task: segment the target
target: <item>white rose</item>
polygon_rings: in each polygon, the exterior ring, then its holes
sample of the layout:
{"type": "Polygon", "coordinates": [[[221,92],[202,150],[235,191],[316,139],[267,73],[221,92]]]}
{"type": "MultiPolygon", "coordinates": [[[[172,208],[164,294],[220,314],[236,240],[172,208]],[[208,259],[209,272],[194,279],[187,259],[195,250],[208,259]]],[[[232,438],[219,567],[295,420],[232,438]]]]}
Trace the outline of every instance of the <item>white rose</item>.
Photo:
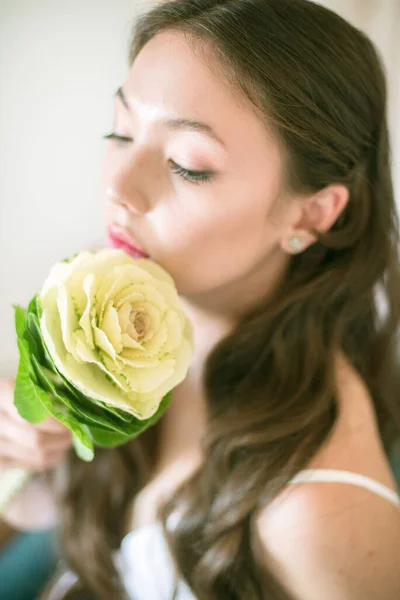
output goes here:
{"type": "Polygon", "coordinates": [[[156,412],[163,397],[184,379],[188,371],[193,351],[193,330],[185,314],[173,280],[165,270],[149,259],[133,259],[120,250],[106,249],[94,253],[82,251],[69,262],[58,263],[53,267],[40,292],[43,313],[40,320],[40,326],[45,344],[59,372],[85,394],[108,405],[130,413],[139,419],[148,419],[156,412]]]}

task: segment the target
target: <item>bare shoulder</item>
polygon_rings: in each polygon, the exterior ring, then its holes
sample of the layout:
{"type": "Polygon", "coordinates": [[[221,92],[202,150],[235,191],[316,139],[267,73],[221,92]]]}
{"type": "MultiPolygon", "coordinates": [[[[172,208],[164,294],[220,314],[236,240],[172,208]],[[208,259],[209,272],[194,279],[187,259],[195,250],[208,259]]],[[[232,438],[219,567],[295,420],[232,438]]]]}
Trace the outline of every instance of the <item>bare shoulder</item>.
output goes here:
{"type": "Polygon", "coordinates": [[[366,600],[394,600],[400,597],[399,555],[400,551],[400,512],[395,506],[366,490],[348,485],[328,484],[309,484],[292,487],[286,499],[274,509],[275,515],[261,514],[257,522],[257,529],[267,564],[271,565],[279,578],[297,600],[366,600]]]}
{"type": "MultiPolygon", "coordinates": [[[[394,600],[400,597],[400,581],[398,557],[400,552],[400,511],[396,506],[369,490],[353,485],[331,482],[298,484],[288,486],[273,503],[259,512],[256,522],[256,529],[264,552],[266,564],[271,565],[279,578],[297,600],[308,600],[394,600]]],[[[341,414],[331,436],[307,467],[311,468],[342,469],[359,473],[371,477],[395,491],[396,483],[384,453],[375,421],[372,401],[362,381],[346,362],[338,361],[338,392],[341,414]]]]}

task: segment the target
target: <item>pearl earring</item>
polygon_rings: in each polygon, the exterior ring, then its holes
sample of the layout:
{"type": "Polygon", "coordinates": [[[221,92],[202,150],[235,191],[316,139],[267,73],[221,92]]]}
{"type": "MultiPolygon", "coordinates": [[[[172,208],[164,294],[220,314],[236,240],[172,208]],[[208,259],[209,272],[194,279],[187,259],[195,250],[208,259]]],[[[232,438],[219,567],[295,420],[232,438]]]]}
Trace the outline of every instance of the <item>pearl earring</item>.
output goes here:
{"type": "Polygon", "coordinates": [[[304,242],[302,238],[301,237],[296,235],[296,236],[291,237],[288,243],[288,247],[293,253],[297,253],[303,250],[304,246],[304,242]]]}

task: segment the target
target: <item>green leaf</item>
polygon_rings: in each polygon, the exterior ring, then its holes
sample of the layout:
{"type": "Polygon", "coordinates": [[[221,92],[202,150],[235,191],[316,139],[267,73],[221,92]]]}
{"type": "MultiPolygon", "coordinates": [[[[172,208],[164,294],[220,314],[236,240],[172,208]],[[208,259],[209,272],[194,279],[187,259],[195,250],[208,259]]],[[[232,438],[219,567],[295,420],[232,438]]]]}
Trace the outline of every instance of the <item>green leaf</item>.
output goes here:
{"type": "Polygon", "coordinates": [[[78,456],[83,460],[87,462],[92,461],[94,457],[94,453],[93,446],[90,448],[82,442],[80,438],[74,433],[73,436],[73,442],[74,448],[78,456]]]}
{"type": "Polygon", "coordinates": [[[112,417],[107,415],[105,416],[94,411],[98,408],[94,404],[92,409],[81,404],[80,404],[77,398],[72,398],[64,393],[59,393],[59,399],[71,409],[74,412],[78,419],[83,420],[87,425],[99,427],[106,430],[117,431],[115,432],[125,433],[125,429],[123,424],[117,423],[115,421],[112,417]]]}
{"type": "Polygon", "coordinates": [[[143,421],[135,418],[135,422],[128,428],[135,436],[139,433],[141,433],[154,424],[160,419],[166,410],[172,398],[172,390],[166,394],[160,403],[159,408],[153,416],[148,419],[143,421]]]}
{"type": "MultiPolygon", "coordinates": [[[[50,354],[41,334],[39,320],[35,315],[30,321],[32,329],[36,328],[39,333],[45,359],[43,362],[62,380],[64,387],[70,392],[64,394],[69,398],[77,398],[79,403],[75,408],[76,412],[84,413],[88,418],[102,426],[109,427],[112,423],[112,428],[120,431],[124,431],[126,423],[131,423],[135,418],[131,414],[109,406],[95,398],[90,398],[84,394],[58,370],[50,354]]],[[[37,304],[40,305],[40,300],[37,296],[37,304]]]]}
{"type": "MultiPolygon", "coordinates": [[[[51,356],[43,339],[40,328],[39,319],[36,314],[42,310],[39,296],[36,296],[31,302],[29,306],[36,310],[29,314],[29,319],[30,333],[36,337],[36,343],[39,339],[43,349],[44,358],[40,360],[41,364],[46,363],[46,367],[50,368],[53,372],[57,374],[62,381],[64,386],[70,393],[64,393],[63,397],[78,399],[78,405],[73,404],[75,411],[85,415],[87,419],[97,423],[102,427],[111,428],[118,431],[124,431],[126,425],[136,421],[135,417],[129,413],[112,407],[97,399],[88,397],[84,394],[58,370],[51,356]]],[[[24,332],[27,326],[26,324],[24,332]]]]}
{"type": "Polygon", "coordinates": [[[43,310],[39,294],[36,294],[31,300],[29,304],[27,309],[28,313],[31,313],[34,314],[39,320],[42,315],[43,310]]]}
{"type": "Polygon", "coordinates": [[[27,311],[19,306],[14,306],[15,312],[15,326],[17,337],[17,341],[20,357],[19,365],[14,394],[14,403],[22,417],[31,422],[40,422],[48,416],[43,406],[42,391],[37,385],[37,381],[30,362],[30,354],[31,352],[28,340],[26,339],[27,327],[27,311]]]}
{"type": "Polygon", "coordinates": [[[72,393],[69,388],[65,387],[62,379],[62,386],[58,385],[53,381],[52,377],[54,373],[39,363],[33,354],[31,358],[35,371],[43,388],[53,395],[55,399],[69,408],[69,409],[80,422],[90,427],[94,425],[100,428],[111,431],[116,431],[124,434],[125,430],[122,424],[117,422],[107,415],[103,415],[94,403],[82,404],[81,399],[78,394],[72,393]]]}
{"type": "Polygon", "coordinates": [[[103,447],[112,448],[116,447],[123,444],[132,439],[132,435],[117,432],[105,431],[94,426],[95,427],[91,427],[91,432],[94,442],[98,445],[103,447]]]}
{"type": "Polygon", "coordinates": [[[94,449],[92,437],[89,428],[85,425],[81,423],[70,414],[65,415],[53,413],[60,421],[69,428],[70,428],[74,435],[73,442],[79,457],[86,461],[91,461],[94,457],[94,449]],[[84,451],[82,447],[86,448],[84,451]]]}
{"type": "Polygon", "coordinates": [[[38,423],[48,418],[49,413],[46,407],[47,399],[47,393],[39,387],[32,379],[26,363],[23,359],[20,359],[18,371],[14,391],[14,403],[20,415],[26,420],[31,423],[38,423]]]}
{"type": "Polygon", "coordinates": [[[29,359],[30,351],[29,344],[25,337],[26,332],[27,328],[27,315],[26,311],[22,308],[18,306],[14,306],[15,312],[15,326],[17,337],[17,342],[20,355],[20,359],[24,362],[29,370],[29,359]]]}
{"type": "Polygon", "coordinates": [[[125,434],[120,434],[113,432],[106,432],[99,430],[95,427],[91,427],[92,436],[96,444],[106,447],[116,447],[134,439],[158,421],[161,417],[170,403],[172,396],[172,390],[163,398],[157,411],[152,417],[144,421],[136,419],[128,426],[125,434]]]}
{"type": "Polygon", "coordinates": [[[23,338],[27,327],[27,311],[23,308],[17,305],[14,305],[15,326],[18,339],[23,338]]]}
{"type": "Polygon", "coordinates": [[[66,406],[56,406],[54,401],[48,393],[43,392],[45,396],[43,400],[48,411],[51,415],[71,430],[79,440],[81,445],[83,445],[86,449],[84,452],[79,445],[80,458],[82,458],[81,454],[85,456],[84,460],[92,460],[94,456],[94,451],[92,438],[88,427],[73,416],[66,406]]]}
{"type": "Polygon", "coordinates": [[[59,394],[56,386],[50,377],[53,373],[42,366],[33,354],[31,358],[34,369],[41,384],[48,392],[44,401],[48,412],[72,431],[74,447],[79,457],[86,461],[93,461],[94,453],[92,438],[89,429],[85,423],[75,417],[68,408],[62,401],[62,396],[59,394]]]}
{"type": "MultiPolygon", "coordinates": [[[[33,306],[35,310],[31,312],[28,312],[27,321],[27,329],[26,336],[30,343],[31,348],[38,357],[41,363],[51,369],[56,373],[57,373],[56,367],[44,341],[40,326],[40,318],[37,313],[38,313],[37,307],[40,303],[39,297],[37,295],[35,304],[30,303],[30,306],[33,306]]],[[[40,313],[42,312],[40,306],[40,313]]]]}
{"type": "Polygon", "coordinates": [[[110,406],[99,400],[95,398],[90,398],[84,394],[70,382],[66,378],[62,376],[66,386],[78,396],[84,406],[96,406],[103,416],[108,420],[112,414],[113,422],[118,422],[121,427],[125,427],[125,424],[130,423],[136,418],[133,415],[127,412],[110,406]]]}
{"type": "Polygon", "coordinates": [[[36,315],[37,315],[37,303],[38,295],[35,295],[31,300],[28,306],[28,310],[27,308],[28,313],[32,313],[36,315]]]}
{"type": "Polygon", "coordinates": [[[26,340],[22,338],[18,338],[17,341],[18,348],[20,357],[20,362],[21,360],[24,364],[28,373],[30,370],[30,353],[29,344],[26,340]]]}
{"type": "Polygon", "coordinates": [[[31,353],[37,356],[40,362],[43,363],[47,362],[44,352],[40,329],[37,323],[37,317],[32,313],[28,313],[27,318],[27,328],[25,334],[25,338],[28,342],[31,353]]]}
{"type": "Polygon", "coordinates": [[[42,312],[40,296],[36,295],[29,304],[28,310],[15,306],[15,324],[20,355],[20,361],[15,389],[15,403],[21,415],[27,420],[33,423],[42,421],[51,414],[72,431],[75,451],[82,460],[91,461],[94,456],[93,443],[106,447],[116,447],[133,439],[159,420],[170,402],[171,392],[163,398],[157,411],[151,418],[144,421],[136,418],[130,413],[107,405],[97,399],[86,396],[59,372],[44,342],[40,327],[40,319],[42,312]]]}
{"type": "Polygon", "coordinates": [[[101,420],[107,424],[113,423],[114,429],[124,431],[127,424],[132,423],[136,418],[131,414],[109,406],[95,398],[91,398],[83,393],[69,381],[55,368],[57,372],[62,380],[64,385],[70,392],[67,396],[78,399],[79,409],[86,414],[90,411],[92,415],[98,415],[102,418],[98,422],[101,420]]]}

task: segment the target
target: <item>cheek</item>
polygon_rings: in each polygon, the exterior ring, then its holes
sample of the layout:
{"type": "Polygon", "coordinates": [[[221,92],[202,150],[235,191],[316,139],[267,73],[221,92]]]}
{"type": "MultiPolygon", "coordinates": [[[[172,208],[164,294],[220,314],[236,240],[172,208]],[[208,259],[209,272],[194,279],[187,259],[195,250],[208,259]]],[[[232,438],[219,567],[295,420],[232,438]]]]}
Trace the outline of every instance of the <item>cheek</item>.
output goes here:
{"type": "Polygon", "coordinates": [[[227,204],[225,210],[217,212],[214,210],[202,215],[188,216],[181,213],[167,225],[160,227],[158,238],[164,240],[160,247],[163,253],[159,257],[160,264],[171,273],[181,294],[206,292],[246,275],[268,251],[268,247],[272,247],[274,243],[273,229],[268,228],[265,204],[262,211],[254,207],[234,207],[227,204]]]}

